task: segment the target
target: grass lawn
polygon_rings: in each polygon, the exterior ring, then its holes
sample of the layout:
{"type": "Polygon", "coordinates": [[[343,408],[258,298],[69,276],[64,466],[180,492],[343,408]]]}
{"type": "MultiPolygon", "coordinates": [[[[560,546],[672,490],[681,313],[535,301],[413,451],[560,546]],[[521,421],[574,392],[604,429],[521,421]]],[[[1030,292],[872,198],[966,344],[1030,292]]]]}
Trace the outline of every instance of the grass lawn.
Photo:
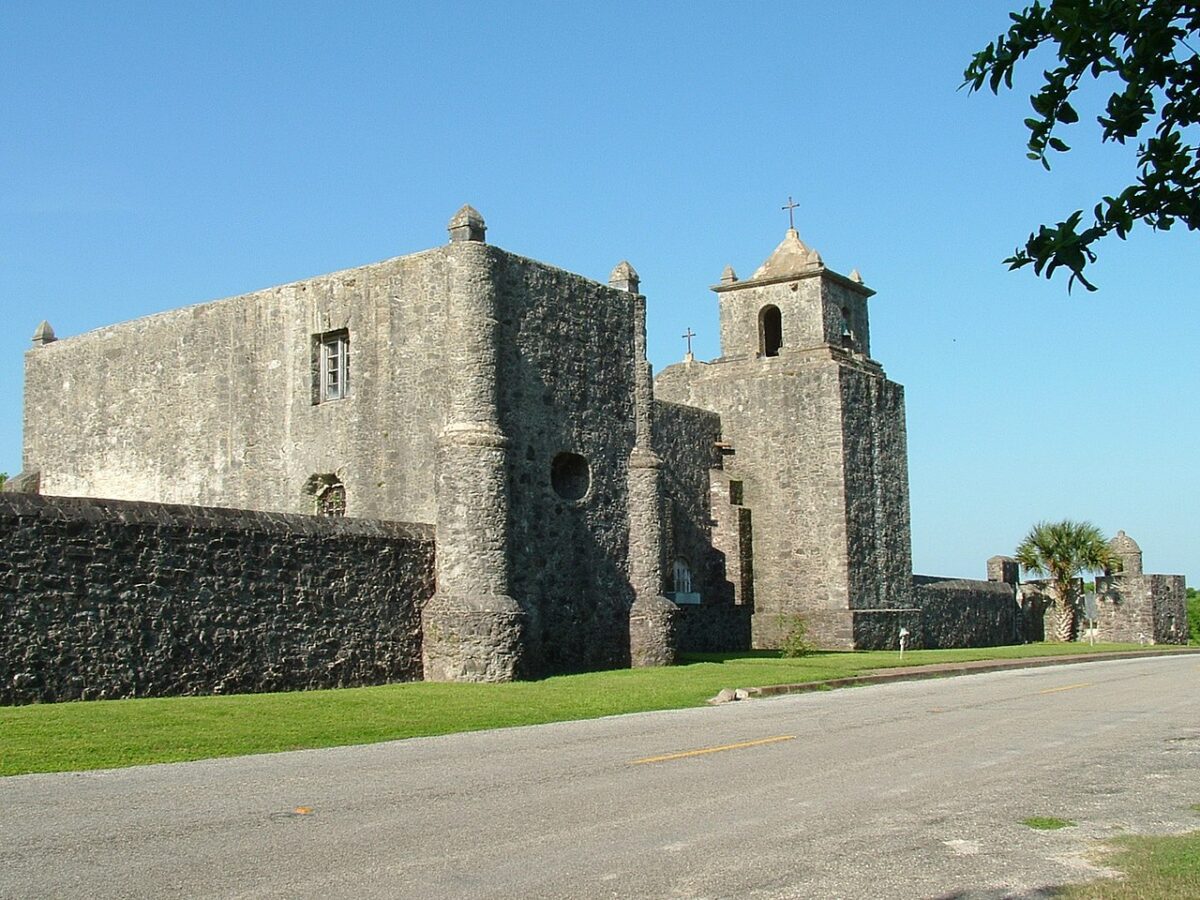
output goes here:
{"type": "Polygon", "coordinates": [[[1104,865],[1121,870],[1127,875],[1123,880],[1099,881],[1070,887],[1063,890],[1060,896],[1074,900],[1175,900],[1200,897],[1200,831],[1176,836],[1132,836],[1113,841],[1117,852],[1102,859],[1104,865]]]}
{"type": "MultiPolygon", "coordinates": [[[[0,707],[0,775],[92,769],[333,746],[699,705],[723,688],[807,682],[848,676],[899,664],[896,651],[818,652],[798,659],[782,659],[774,652],[688,656],[683,665],[661,669],[616,670],[505,684],[439,684],[419,682],[362,688],[266,694],[140,699],[0,707]]],[[[1043,656],[1106,650],[1147,649],[1133,645],[1036,644],[982,649],[907,652],[903,664],[926,664],[969,660],[1043,656]]]]}

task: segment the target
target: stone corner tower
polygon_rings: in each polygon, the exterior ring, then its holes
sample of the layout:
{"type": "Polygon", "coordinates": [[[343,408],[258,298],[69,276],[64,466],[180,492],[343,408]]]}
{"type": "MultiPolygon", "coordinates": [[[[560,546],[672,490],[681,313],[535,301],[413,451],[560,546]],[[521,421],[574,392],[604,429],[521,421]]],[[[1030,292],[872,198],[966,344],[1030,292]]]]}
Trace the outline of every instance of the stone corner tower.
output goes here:
{"type": "Polygon", "coordinates": [[[789,227],[782,241],[750,278],[740,281],[729,266],[712,289],[718,296],[721,356],[710,363],[672,366],[659,375],[655,388],[660,398],[710,409],[720,414],[729,478],[741,481],[745,504],[753,513],[754,605],[752,632],[755,647],[777,647],[799,615],[818,644],[831,647],[894,646],[897,629],[912,620],[911,547],[903,387],[888,380],[880,364],[871,358],[867,301],[874,293],[854,270],[848,277],[836,272],[789,227]]]}

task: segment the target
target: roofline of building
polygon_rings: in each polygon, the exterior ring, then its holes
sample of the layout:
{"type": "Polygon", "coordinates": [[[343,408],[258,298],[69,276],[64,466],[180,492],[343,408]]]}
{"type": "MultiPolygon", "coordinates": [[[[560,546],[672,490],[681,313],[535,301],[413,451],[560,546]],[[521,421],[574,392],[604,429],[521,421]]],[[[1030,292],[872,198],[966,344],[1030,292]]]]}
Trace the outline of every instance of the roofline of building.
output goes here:
{"type": "Polygon", "coordinates": [[[837,284],[857,292],[866,297],[874,296],[876,292],[865,285],[824,266],[820,266],[803,272],[759,278],[753,278],[741,281],[712,285],[709,289],[717,293],[723,293],[749,287],[755,287],[801,280],[821,276],[827,277],[837,284]]]}

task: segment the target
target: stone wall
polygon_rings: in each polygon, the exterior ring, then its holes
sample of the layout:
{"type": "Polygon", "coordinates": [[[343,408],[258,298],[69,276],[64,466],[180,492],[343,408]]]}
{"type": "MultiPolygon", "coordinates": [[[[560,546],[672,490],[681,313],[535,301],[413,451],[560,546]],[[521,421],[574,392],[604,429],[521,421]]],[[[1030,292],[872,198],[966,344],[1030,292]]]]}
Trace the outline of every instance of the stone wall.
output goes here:
{"type": "Polygon", "coordinates": [[[654,448],[662,459],[666,534],[665,572],[668,592],[681,589],[673,581],[674,560],[684,560],[692,572],[692,590],[700,595],[700,605],[681,605],[676,621],[679,649],[684,652],[731,652],[749,649],[753,591],[742,580],[752,575],[749,512],[742,504],[741,485],[733,486],[724,470],[720,444],[721,422],[716,413],[659,400],[654,407],[654,448]]]}
{"type": "MultiPolygon", "coordinates": [[[[1153,644],[1185,644],[1189,641],[1186,614],[1186,587],[1184,577],[1175,575],[1118,575],[1096,577],[1096,641],[1153,644]]],[[[1020,584],[1018,591],[1023,619],[1025,641],[1056,640],[1060,611],[1046,580],[1036,580],[1020,584]]],[[[1084,615],[1081,610],[1078,621],[1078,639],[1086,639],[1084,615]]],[[[1077,579],[1077,590],[1082,596],[1083,580],[1077,579]]]]}
{"type": "Polygon", "coordinates": [[[900,609],[876,609],[856,610],[842,613],[851,624],[853,647],[863,650],[899,650],[901,628],[909,632],[905,645],[907,649],[921,649],[925,646],[922,624],[922,611],[915,608],[900,609]]]}
{"type": "Polygon", "coordinates": [[[629,569],[629,506],[628,461],[635,442],[635,296],[554,267],[488,247],[495,259],[498,422],[510,445],[507,451],[510,502],[508,548],[511,594],[527,613],[525,678],[630,665],[629,613],[633,600],[629,569]],[[554,463],[565,453],[576,459],[570,484],[555,481],[554,463]]]}
{"type": "Polygon", "coordinates": [[[315,502],[304,486],[311,475],[334,475],[345,487],[349,516],[432,523],[435,517],[434,472],[436,437],[444,424],[448,366],[441,337],[446,328],[445,292],[450,262],[446,247],[429,251],[114,325],[30,349],[25,360],[24,470],[40,473],[43,494],[88,496],[298,513],[312,513],[315,502]],[[344,398],[314,403],[314,338],[345,329],[349,339],[349,393],[344,398]]]}
{"type": "Polygon", "coordinates": [[[693,575],[693,586],[705,603],[733,601],[732,585],[725,579],[724,558],[713,552],[712,504],[710,472],[722,463],[716,446],[720,436],[720,418],[712,412],[658,400],[653,419],[653,446],[663,463],[662,485],[664,500],[665,527],[664,570],[667,592],[677,590],[672,573],[674,560],[681,559],[686,562],[693,575]]]}
{"type": "Polygon", "coordinates": [[[778,647],[795,615],[804,615],[816,643],[832,647],[852,647],[853,623],[849,616],[825,615],[851,609],[904,609],[912,607],[906,447],[902,388],[887,380],[873,363],[823,347],[781,352],[779,356],[675,365],[661,372],[656,382],[656,394],[663,399],[719,412],[723,439],[729,446],[722,465],[728,477],[742,482],[744,506],[753,513],[754,646],[778,647]]]}
{"type": "Polygon", "coordinates": [[[709,653],[732,653],[747,650],[750,645],[751,615],[752,610],[748,605],[720,604],[679,607],[676,623],[679,651],[684,652],[709,653]]]}
{"type": "Polygon", "coordinates": [[[1013,585],[998,582],[914,575],[914,603],[921,609],[922,646],[929,649],[941,649],[1008,645],[1021,642],[1022,624],[1013,585]]]}
{"type": "Polygon", "coordinates": [[[1186,611],[1186,590],[1184,577],[1169,575],[1118,575],[1096,578],[1098,640],[1120,642],[1186,644],[1189,638],[1186,611]]]}
{"type": "Polygon", "coordinates": [[[907,444],[903,387],[867,367],[843,364],[839,367],[842,417],[842,444],[846,485],[845,502],[849,603],[853,609],[904,608],[912,605],[909,578],[911,571],[911,536],[907,460],[907,444]]]}
{"type": "Polygon", "coordinates": [[[433,592],[433,535],[429,527],[350,519],[336,519],[133,502],[0,494],[0,703],[286,690],[360,685],[417,679],[421,676],[420,607],[433,592]]]}

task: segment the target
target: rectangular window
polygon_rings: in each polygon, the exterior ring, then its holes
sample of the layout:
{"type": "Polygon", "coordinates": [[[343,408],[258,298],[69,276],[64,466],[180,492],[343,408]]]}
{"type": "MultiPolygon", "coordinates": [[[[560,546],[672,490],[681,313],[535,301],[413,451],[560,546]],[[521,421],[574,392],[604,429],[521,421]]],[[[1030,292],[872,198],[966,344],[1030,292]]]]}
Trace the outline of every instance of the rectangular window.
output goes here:
{"type": "Polygon", "coordinates": [[[731,505],[740,506],[744,504],[744,495],[743,482],[740,480],[735,480],[731,479],[729,483],[729,501],[731,505]]]}
{"type": "Polygon", "coordinates": [[[315,336],[314,341],[313,365],[314,371],[314,403],[345,398],[349,391],[350,362],[349,357],[349,337],[347,329],[315,336]]]}

